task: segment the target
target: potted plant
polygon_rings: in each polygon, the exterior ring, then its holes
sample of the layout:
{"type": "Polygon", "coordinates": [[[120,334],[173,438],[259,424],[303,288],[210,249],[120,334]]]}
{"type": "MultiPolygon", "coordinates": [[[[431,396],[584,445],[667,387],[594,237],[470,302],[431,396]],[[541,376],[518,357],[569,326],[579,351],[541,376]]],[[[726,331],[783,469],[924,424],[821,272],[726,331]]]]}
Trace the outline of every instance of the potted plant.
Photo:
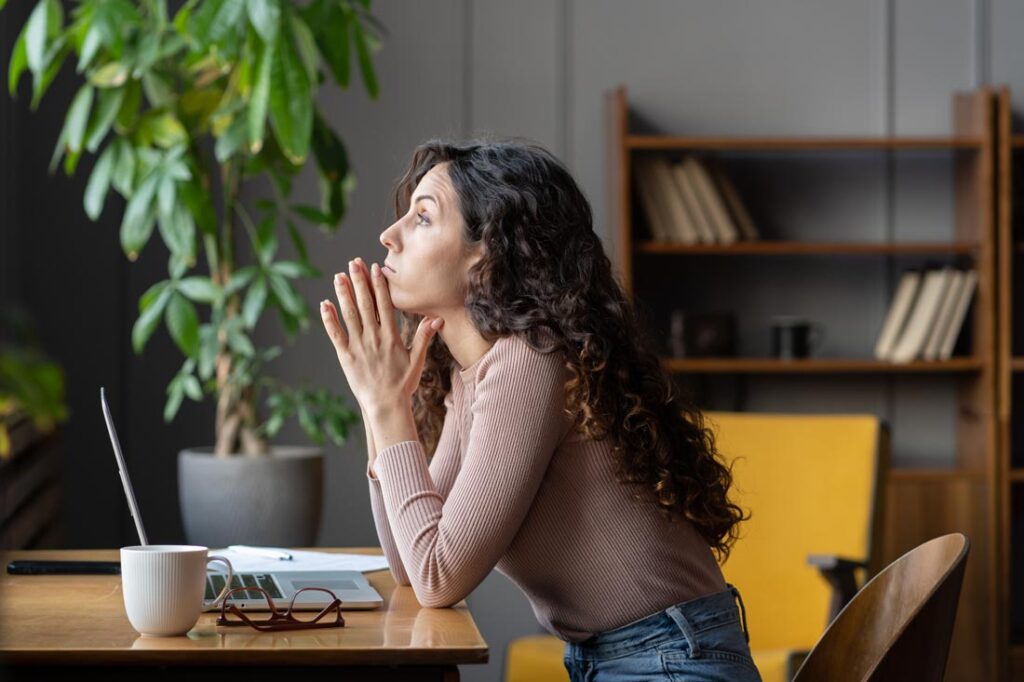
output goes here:
{"type": "Polygon", "coordinates": [[[80,0],[66,20],[59,0],[38,0],[13,47],[8,86],[13,98],[23,72],[31,73],[33,111],[69,54],[77,55],[75,69],[83,81],[70,104],[50,164],[51,176],[62,158],[65,174],[72,175],[83,153],[98,154],[84,193],[84,212],[95,222],[113,190],[126,200],[119,237],[126,256],[134,261],[156,229],[169,251],[168,278],[154,283],[141,297],[132,335],[133,350],[139,355],[162,320],[185,360],[168,384],[164,421],[171,422],[185,397],[199,402],[208,393],[216,397],[214,446],[179,452],[179,481],[184,525],[189,541],[210,546],[236,543],[313,545],[319,524],[323,442],[344,443],[359,415],[324,388],[288,387],[264,375],[265,364],[281,352],[280,347],[256,348],[250,337],[265,310],[276,309],[290,341],[309,324],[307,307],[291,282],[321,275],[309,262],[300,224],[312,224],[328,235],[336,232],[356,183],[342,142],[315,106],[315,95],[326,76],[348,89],[353,51],[370,98],[379,97],[371,56],[385,31],[370,14],[367,0],[186,0],[171,16],[165,0],[80,0]],[[313,156],[319,178],[320,206],[298,205],[290,201],[292,180],[313,156]],[[269,441],[293,414],[314,445],[272,446],[269,441]],[[243,182],[267,177],[271,194],[247,206],[240,200],[243,182]],[[287,233],[298,260],[276,260],[279,230],[287,233]],[[248,259],[243,260],[236,241],[247,244],[248,259]],[[202,323],[197,307],[208,307],[208,321],[202,323]],[[199,254],[205,257],[206,272],[199,269],[199,254]]]}

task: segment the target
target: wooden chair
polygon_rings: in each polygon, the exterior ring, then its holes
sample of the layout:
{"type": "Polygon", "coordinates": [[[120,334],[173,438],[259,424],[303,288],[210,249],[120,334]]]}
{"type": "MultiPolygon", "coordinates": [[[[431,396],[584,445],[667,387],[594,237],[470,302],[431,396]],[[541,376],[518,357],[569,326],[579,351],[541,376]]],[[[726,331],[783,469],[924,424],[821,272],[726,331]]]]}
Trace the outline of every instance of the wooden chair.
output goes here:
{"type": "Polygon", "coordinates": [[[969,551],[969,540],[964,534],[954,533],[930,540],[900,557],[869,581],[826,630],[797,672],[794,682],[889,680],[941,681],[945,671],[959,597],[969,551]]]}

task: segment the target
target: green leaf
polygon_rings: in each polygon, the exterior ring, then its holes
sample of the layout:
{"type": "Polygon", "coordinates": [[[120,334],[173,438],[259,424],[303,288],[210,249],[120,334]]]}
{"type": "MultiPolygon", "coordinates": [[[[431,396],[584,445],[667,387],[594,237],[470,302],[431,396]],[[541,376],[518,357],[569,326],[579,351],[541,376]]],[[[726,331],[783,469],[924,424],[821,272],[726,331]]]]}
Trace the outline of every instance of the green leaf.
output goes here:
{"type": "Polygon", "coordinates": [[[326,2],[311,2],[301,11],[306,23],[312,31],[318,47],[335,81],[343,88],[348,89],[350,76],[350,14],[342,9],[340,4],[332,1],[326,2]]]}
{"type": "Polygon", "coordinates": [[[150,237],[155,221],[155,211],[152,207],[152,200],[156,190],[160,175],[151,172],[142,182],[131,197],[125,210],[121,226],[121,238],[122,248],[131,260],[135,259],[150,237]]]}
{"type": "Polygon", "coordinates": [[[39,103],[60,69],[66,57],[72,50],[64,35],[60,35],[52,41],[45,58],[48,65],[41,79],[33,79],[33,94],[30,107],[33,111],[37,110],[39,103]]]}
{"type": "Polygon", "coordinates": [[[201,230],[208,235],[216,235],[216,216],[209,193],[202,190],[197,179],[193,179],[185,183],[179,184],[178,191],[180,198],[201,230]]]}
{"type": "Polygon", "coordinates": [[[134,151],[129,141],[123,138],[118,137],[111,144],[113,149],[114,161],[111,183],[116,190],[123,196],[127,198],[131,195],[134,183],[136,163],[134,151]]]}
{"type": "Polygon", "coordinates": [[[235,352],[245,356],[253,356],[255,353],[255,349],[250,339],[236,326],[232,326],[229,330],[227,336],[229,345],[235,352]]]}
{"type": "Polygon", "coordinates": [[[183,125],[172,112],[152,109],[144,113],[140,121],[137,133],[138,137],[138,144],[145,145],[154,144],[163,148],[168,148],[178,145],[188,144],[188,134],[183,125]]]}
{"type": "Polygon", "coordinates": [[[181,381],[171,381],[168,387],[168,397],[163,416],[165,422],[170,422],[177,413],[183,399],[183,395],[184,388],[181,381]]]}
{"type": "Polygon", "coordinates": [[[290,220],[285,220],[291,241],[302,262],[308,262],[308,255],[306,245],[294,223],[290,220]]]}
{"type": "Polygon", "coordinates": [[[305,69],[290,40],[278,40],[278,48],[271,69],[271,89],[269,105],[272,127],[283,154],[294,164],[302,164],[308,153],[312,128],[312,113],[313,107],[311,89],[305,69]]]}
{"type": "Polygon", "coordinates": [[[109,188],[115,159],[114,148],[111,144],[102,153],[95,164],[84,193],[84,209],[91,220],[97,220],[102,211],[109,188]]]}
{"type": "Polygon", "coordinates": [[[301,205],[293,205],[289,208],[307,220],[314,223],[328,225],[333,225],[336,221],[329,215],[317,208],[311,206],[301,205]]]}
{"type": "Polygon", "coordinates": [[[357,53],[360,69],[367,92],[372,100],[377,100],[379,96],[379,87],[370,57],[370,50],[367,44],[367,37],[356,21],[353,26],[357,53]]]}
{"type": "Polygon", "coordinates": [[[276,37],[280,24],[281,8],[277,0],[249,0],[245,3],[250,22],[265,43],[272,43],[276,37]]]}
{"type": "Polygon", "coordinates": [[[310,277],[317,276],[319,272],[307,264],[293,261],[281,261],[273,263],[271,270],[287,278],[310,277]]]}
{"type": "Polygon", "coordinates": [[[139,115],[142,94],[141,89],[141,84],[136,80],[131,80],[125,87],[125,93],[121,107],[116,118],[116,124],[117,128],[120,132],[125,133],[134,127],[139,115]]]}
{"type": "Polygon", "coordinates": [[[242,313],[242,317],[248,329],[254,328],[264,308],[268,292],[266,279],[262,276],[255,280],[248,290],[243,304],[242,313]]]}
{"type": "Polygon", "coordinates": [[[349,164],[346,150],[341,140],[317,109],[314,115],[314,123],[312,144],[317,164],[321,173],[329,182],[334,183],[340,182],[349,172],[349,164]]]}
{"type": "Polygon", "coordinates": [[[182,381],[184,392],[188,397],[195,401],[202,401],[202,390],[199,382],[195,376],[189,374],[184,376],[182,381]]]}
{"type": "Polygon", "coordinates": [[[27,66],[26,33],[27,26],[25,26],[19,34],[12,51],[9,65],[8,80],[8,87],[10,96],[14,98],[16,94],[18,83],[22,74],[27,66]]]}
{"type": "Polygon", "coordinates": [[[221,288],[208,277],[200,276],[192,276],[181,279],[178,283],[178,290],[190,299],[197,302],[204,303],[214,303],[222,294],[221,288]]]}
{"type": "Polygon", "coordinates": [[[139,311],[141,313],[148,309],[160,294],[171,284],[171,280],[163,280],[154,284],[140,297],[138,305],[139,311]]]}
{"type": "Polygon", "coordinates": [[[154,331],[165,309],[173,294],[173,289],[164,282],[153,286],[140,300],[140,315],[133,326],[132,335],[132,343],[135,354],[140,354],[154,331]],[[162,288],[156,289],[160,284],[164,284],[162,288]],[[159,291],[154,298],[153,292],[159,291]],[[152,300],[147,303],[147,298],[152,300]]]}
{"type": "Polygon", "coordinates": [[[100,89],[97,104],[95,109],[86,134],[86,148],[90,153],[94,153],[113,123],[122,104],[126,91],[122,88],[110,89],[100,89]]]}
{"type": "Polygon", "coordinates": [[[81,152],[84,137],[95,92],[92,86],[85,84],[79,89],[68,110],[65,124],[66,136],[66,143],[71,152],[81,152]]]}
{"type": "Polygon", "coordinates": [[[218,41],[232,31],[237,32],[245,15],[245,0],[206,0],[195,14],[192,23],[192,33],[199,44],[205,46],[218,41]]]}
{"type": "Polygon", "coordinates": [[[285,277],[273,271],[269,273],[267,278],[274,296],[277,301],[285,311],[293,315],[298,316],[302,315],[304,311],[304,302],[285,277]]]}
{"type": "Polygon", "coordinates": [[[308,82],[316,86],[319,82],[318,55],[314,36],[306,22],[298,14],[290,14],[289,19],[296,52],[300,58],[306,70],[308,82]]]}
{"type": "Polygon", "coordinates": [[[174,254],[190,259],[194,251],[195,227],[192,216],[182,204],[174,204],[166,215],[161,214],[158,224],[161,235],[170,251],[174,254]]]}
{"type": "Polygon", "coordinates": [[[89,77],[89,82],[93,85],[100,88],[106,88],[119,87],[127,81],[129,73],[127,66],[120,62],[114,61],[106,64],[91,73],[89,77]]]}
{"type": "MultiPolygon", "coordinates": [[[[53,0],[39,0],[30,15],[25,26],[27,64],[35,79],[40,81],[47,64],[45,60],[47,43],[47,39],[51,34],[49,28],[52,20],[50,14],[55,11],[61,12],[60,6],[53,0]]],[[[62,24],[62,16],[58,19],[62,24]]]]}
{"type": "Polygon", "coordinates": [[[200,378],[207,379],[212,375],[216,360],[216,356],[219,351],[219,342],[216,328],[210,324],[203,324],[200,329],[200,349],[198,367],[200,378]]]}
{"type": "Polygon", "coordinates": [[[247,115],[249,148],[251,153],[256,154],[262,149],[264,133],[270,94],[271,76],[271,68],[276,50],[276,42],[266,42],[261,44],[255,76],[255,81],[250,99],[247,115]]]}
{"type": "Polygon", "coordinates": [[[142,73],[141,80],[142,86],[148,101],[154,107],[172,107],[176,98],[176,94],[173,84],[153,70],[149,70],[142,73]]]}
{"type": "Polygon", "coordinates": [[[185,355],[192,357],[198,353],[199,344],[198,329],[198,317],[194,306],[182,295],[175,293],[167,307],[165,318],[167,326],[174,341],[185,355]]]}
{"type": "Polygon", "coordinates": [[[256,266],[245,266],[232,273],[224,290],[224,295],[229,296],[245,287],[253,278],[257,272],[256,266]]]}
{"type": "Polygon", "coordinates": [[[238,149],[245,140],[247,133],[247,122],[245,114],[235,117],[231,124],[223,134],[217,138],[215,145],[215,157],[219,163],[225,163],[238,149]]]}

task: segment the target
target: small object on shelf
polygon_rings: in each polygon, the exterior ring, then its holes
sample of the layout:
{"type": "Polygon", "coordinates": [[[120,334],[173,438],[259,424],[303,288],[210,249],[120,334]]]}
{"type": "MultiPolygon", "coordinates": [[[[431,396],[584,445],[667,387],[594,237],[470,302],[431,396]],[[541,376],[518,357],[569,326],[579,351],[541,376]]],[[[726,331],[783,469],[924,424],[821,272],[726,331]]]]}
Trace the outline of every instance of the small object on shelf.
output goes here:
{"type": "Polygon", "coordinates": [[[670,351],[673,357],[731,357],[735,355],[735,316],[732,312],[694,313],[676,309],[671,314],[670,351]]]}
{"type": "Polygon", "coordinates": [[[771,355],[775,358],[784,360],[801,359],[809,358],[820,350],[824,337],[824,326],[802,318],[790,316],[774,316],[771,323],[771,355]]]}

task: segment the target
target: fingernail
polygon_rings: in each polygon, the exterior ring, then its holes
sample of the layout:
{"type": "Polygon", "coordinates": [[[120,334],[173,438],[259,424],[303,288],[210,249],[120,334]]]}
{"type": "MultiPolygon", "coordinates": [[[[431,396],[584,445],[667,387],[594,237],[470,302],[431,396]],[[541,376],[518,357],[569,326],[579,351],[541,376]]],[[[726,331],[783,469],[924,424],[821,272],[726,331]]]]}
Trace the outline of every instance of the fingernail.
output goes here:
{"type": "Polygon", "coordinates": [[[436,330],[440,329],[444,322],[443,318],[437,318],[431,322],[431,326],[436,330]]]}
{"type": "Polygon", "coordinates": [[[372,273],[375,277],[379,277],[380,273],[380,269],[377,263],[375,262],[374,262],[371,267],[372,273]]]}

